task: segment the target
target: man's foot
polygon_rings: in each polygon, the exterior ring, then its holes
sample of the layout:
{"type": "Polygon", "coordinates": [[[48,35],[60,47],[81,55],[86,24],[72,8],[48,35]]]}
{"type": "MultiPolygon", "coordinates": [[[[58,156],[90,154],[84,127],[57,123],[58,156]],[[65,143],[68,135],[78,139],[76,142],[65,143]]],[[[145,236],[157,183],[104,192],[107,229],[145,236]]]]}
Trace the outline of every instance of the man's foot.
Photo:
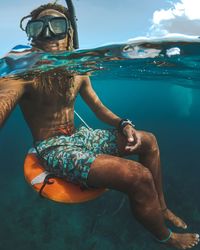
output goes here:
{"type": "Polygon", "coordinates": [[[163,209],[163,215],[165,219],[169,221],[174,225],[177,227],[181,228],[186,229],[187,227],[186,223],[180,218],[178,217],[168,209],[163,209]]]}
{"type": "Polygon", "coordinates": [[[166,243],[167,245],[178,248],[179,249],[188,249],[193,247],[197,245],[199,241],[199,236],[198,234],[184,233],[185,234],[172,233],[170,238],[166,243]]]}

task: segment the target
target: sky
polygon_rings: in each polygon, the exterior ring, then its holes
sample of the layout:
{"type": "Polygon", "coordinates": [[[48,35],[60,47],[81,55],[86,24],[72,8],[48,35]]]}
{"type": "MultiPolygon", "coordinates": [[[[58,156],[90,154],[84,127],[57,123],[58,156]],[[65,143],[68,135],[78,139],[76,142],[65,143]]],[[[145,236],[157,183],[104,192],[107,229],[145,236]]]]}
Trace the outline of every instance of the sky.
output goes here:
{"type": "MultiPolygon", "coordinates": [[[[172,1],[164,0],[154,0],[152,1],[146,0],[83,0],[74,0],[78,19],[78,24],[80,48],[92,48],[111,43],[125,42],[129,39],[141,36],[161,36],[170,33],[181,33],[189,35],[199,35],[200,27],[200,0],[176,0],[172,1]]],[[[42,4],[50,2],[46,0],[1,0],[0,16],[1,16],[0,28],[1,36],[1,42],[0,55],[2,55],[9,51],[12,47],[18,44],[27,44],[26,34],[19,29],[19,20],[24,16],[28,15],[30,11],[42,4]]],[[[65,0],[61,0],[57,2],[65,5],[65,0]]]]}

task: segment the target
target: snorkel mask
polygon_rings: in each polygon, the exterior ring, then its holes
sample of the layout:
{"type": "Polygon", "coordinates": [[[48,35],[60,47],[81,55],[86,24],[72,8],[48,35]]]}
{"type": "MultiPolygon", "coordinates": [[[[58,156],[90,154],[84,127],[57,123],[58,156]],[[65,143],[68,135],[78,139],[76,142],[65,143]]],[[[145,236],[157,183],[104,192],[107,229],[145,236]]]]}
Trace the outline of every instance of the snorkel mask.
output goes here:
{"type": "Polygon", "coordinates": [[[69,21],[67,18],[64,14],[58,17],[51,15],[44,16],[40,18],[28,21],[28,22],[25,29],[22,27],[22,23],[25,18],[30,17],[29,15],[21,20],[20,26],[22,30],[26,31],[28,37],[34,41],[35,40],[45,41],[49,40],[57,40],[64,39],[68,33],[69,31],[70,26],[72,27],[73,31],[73,48],[78,50],[79,46],[78,36],[77,25],[77,19],[76,17],[74,5],[73,6],[72,0],[66,0],[66,3],[68,8],[69,16],[69,21]]]}
{"type": "Polygon", "coordinates": [[[26,28],[26,32],[28,37],[34,40],[37,39],[41,41],[52,40],[57,40],[64,39],[68,32],[69,28],[69,24],[68,20],[64,17],[57,17],[49,15],[47,15],[35,20],[32,20],[28,22],[26,28]]]}

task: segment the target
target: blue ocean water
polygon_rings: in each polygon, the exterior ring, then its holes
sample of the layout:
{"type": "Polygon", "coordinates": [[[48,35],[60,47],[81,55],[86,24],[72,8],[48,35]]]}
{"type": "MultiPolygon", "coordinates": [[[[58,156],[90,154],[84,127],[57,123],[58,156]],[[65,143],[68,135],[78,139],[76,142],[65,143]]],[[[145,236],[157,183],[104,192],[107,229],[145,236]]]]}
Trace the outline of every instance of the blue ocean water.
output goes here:
{"type": "MultiPolygon", "coordinates": [[[[29,71],[39,73],[43,71],[52,70],[56,67],[65,69],[76,74],[90,73],[93,87],[104,104],[115,113],[121,117],[127,117],[133,120],[138,130],[150,131],[156,135],[160,147],[165,195],[169,207],[187,222],[189,226],[187,231],[200,233],[200,216],[199,179],[200,172],[199,168],[200,124],[200,85],[199,81],[200,57],[200,44],[198,39],[187,39],[182,37],[156,40],[138,40],[125,44],[108,45],[100,48],[69,53],[29,55],[27,62],[34,56],[35,60],[33,64],[24,64],[21,57],[11,57],[9,62],[13,66],[5,69],[5,61],[1,61],[2,76],[16,77],[20,74],[25,75],[29,71]],[[40,62],[45,61],[45,66],[40,62]]],[[[132,217],[127,197],[123,194],[113,190],[106,193],[95,200],[76,205],[63,205],[39,197],[24,180],[23,171],[23,161],[28,149],[32,144],[32,138],[18,107],[17,106],[0,132],[1,185],[0,228],[0,250],[18,249],[23,250],[31,249],[55,250],[123,250],[157,250],[162,248],[144,228],[132,217]]],[[[106,124],[98,120],[78,95],[75,107],[76,111],[94,128],[108,128],[106,124]]],[[[80,120],[76,120],[77,126],[80,120]]]]}

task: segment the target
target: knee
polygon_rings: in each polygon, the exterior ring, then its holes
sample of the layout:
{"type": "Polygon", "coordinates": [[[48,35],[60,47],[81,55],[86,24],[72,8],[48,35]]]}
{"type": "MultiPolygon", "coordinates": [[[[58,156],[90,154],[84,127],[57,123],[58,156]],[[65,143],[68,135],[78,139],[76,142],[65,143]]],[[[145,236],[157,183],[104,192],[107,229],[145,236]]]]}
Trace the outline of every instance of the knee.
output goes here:
{"type": "Polygon", "coordinates": [[[145,135],[147,143],[146,144],[146,148],[148,151],[155,152],[159,152],[159,149],[156,137],[153,133],[147,132],[146,131],[146,135],[145,135]]]}
{"type": "Polygon", "coordinates": [[[147,192],[152,192],[152,194],[155,188],[154,181],[154,180],[152,175],[148,168],[143,167],[139,170],[137,174],[137,178],[135,178],[135,181],[129,186],[132,193],[139,194],[143,195],[147,192]]]}
{"type": "Polygon", "coordinates": [[[151,173],[148,169],[144,168],[142,172],[141,172],[137,183],[134,183],[130,189],[128,194],[130,197],[134,197],[134,201],[138,203],[142,203],[147,199],[153,199],[157,196],[154,181],[151,173]]]}
{"type": "Polygon", "coordinates": [[[137,189],[138,187],[139,189],[143,187],[148,188],[152,187],[154,184],[154,182],[152,174],[149,169],[148,169],[144,167],[143,168],[142,170],[141,170],[137,185],[137,189]]]}
{"type": "Polygon", "coordinates": [[[134,169],[133,167],[131,171],[127,171],[130,172],[126,175],[126,179],[127,187],[132,190],[136,190],[142,188],[147,188],[153,186],[154,184],[153,176],[152,175],[148,168],[144,167],[142,164],[138,163],[134,163],[134,169]]]}
{"type": "MultiPolygon", "coordinates": [[[[136,184],[132,186],[132,189],[130,189],[128,194],[130,198],[134,200],[134,203],[139,204],[144,204],[144,202],[151,200],[151,201],[156,199],[157,198],[157,194],[153,177],[151,173],[145,166],[141,173],[137,183],[134,183],[136,184]]],[[[147,209],[146,212],[148,212],[148,208],[145,209],[147,209]]]]}

